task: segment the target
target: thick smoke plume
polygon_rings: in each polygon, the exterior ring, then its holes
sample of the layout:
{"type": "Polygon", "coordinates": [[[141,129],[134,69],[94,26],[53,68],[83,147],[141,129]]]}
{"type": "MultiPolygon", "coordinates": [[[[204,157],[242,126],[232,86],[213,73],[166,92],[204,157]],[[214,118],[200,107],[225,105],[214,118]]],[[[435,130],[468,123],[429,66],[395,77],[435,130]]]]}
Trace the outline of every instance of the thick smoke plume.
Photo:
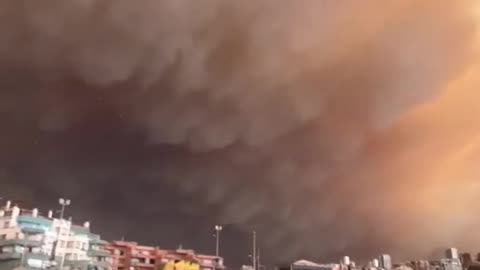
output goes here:
{"type": "MultiPolygon", "coordinates": [[[[473,180],[472,163],[462,162],[477,156],[475,140],[479,126],[465,123],[466,119],[476,122],[475,97],[471,81],[459,79],[472,70],[475,39],[474,1],[462,0],[387,1],[365,0],[237,1],[215,0],[51,0],[37,1],[7,0],[0,2],[0,112],[2,126],[0,159],[4,165],[1,188],[58,194],[67,191],[96,202],[114,192],[119,204],[144,203],[147,215],[158,215],[163,204],[172,203],[163,199],[171,192],[184,200],[178,210],[193,218],[204,217],[248,231],[254,226],[262,237],[262,244],[271,256],[326,258],[347,252],[365,259],[383,250],[399,256],[424,255],[439,247],[454,245],[469,248],[467,231],[478,224],[478,205],[474,200],[480,191],[473,180]]],[[[174,233],[176,219],[170,218],[157,222],[170,224],[167,233],[174,233]]],[[[123,222],[118,213],[107,217],[123,222]]]]}

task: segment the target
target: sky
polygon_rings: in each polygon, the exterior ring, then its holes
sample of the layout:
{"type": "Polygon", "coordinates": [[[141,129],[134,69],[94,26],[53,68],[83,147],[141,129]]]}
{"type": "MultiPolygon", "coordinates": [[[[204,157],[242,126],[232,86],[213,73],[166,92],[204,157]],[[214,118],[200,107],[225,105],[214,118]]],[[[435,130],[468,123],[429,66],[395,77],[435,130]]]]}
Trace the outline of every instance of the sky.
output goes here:
{"type": "Polygon", "coordinates": [[[478,235],[471,234],[480,224],[477,199],[480,192],[478,164],[480,151],[478,33],[480,4],[474,0],[430,0],[420,1],[340,0],[263,1],[187,0],[70,0],[45,0],[40,3],[13,0],[0,2],[0,197],[12,198],[45,211],[56,206],[58,196],[73,200],[67,212],[76,222],[91,221],[93,230],[110,240],[123,238],[166,248],[190,247],[205,253],[214,253],[213,225],[223,224],[221,251],[231,265],[247,264],[251,246],[251,230],[256,229],[265,262],[271,264],[302,258],[320,261],[336,261],[345,253],[362,262],[381,253],[390,253],[398,260],[432,256],[450,245],[474,252],[480,251],[478,235]]]}

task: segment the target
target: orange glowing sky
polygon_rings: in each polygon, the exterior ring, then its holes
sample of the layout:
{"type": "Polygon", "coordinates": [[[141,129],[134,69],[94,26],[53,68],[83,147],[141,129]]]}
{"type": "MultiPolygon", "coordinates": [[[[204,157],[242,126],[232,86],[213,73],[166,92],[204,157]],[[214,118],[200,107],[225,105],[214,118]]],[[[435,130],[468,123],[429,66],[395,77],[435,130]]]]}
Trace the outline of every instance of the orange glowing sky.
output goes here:
{"type": "MultiPolygon", "coordinates": [[[[400,181],[411,181],[417,184],[412,193],[411,197],[406,199],[411,201],[410,207],[420,210],[418,214],[430,220],[435,220],[438,227],[429,227],[425,230],[451,236],[451,242],[473,251],[477,248],[473,242],[479,239],[474,234],[470,235],[480,224],[478,216],[480,191],[480,66],[476,57],[472,57],[472,64],[453,82],[444,89],[441,95],[431,101],[416,108],[403,118],[395,128],[395,132],[415,134],[418,139],[413,141],[413,145],[407,146],[402,157],[405,162],[395,163],[394,167],[403,165],[402,170],[411,170],[413,175],[410,180],[400,179],[400,181]],[[460,243],[458,239],[471,239],[471,243],[460,243]],[[416,167],[408,167],[404,164],[412,165],[408,160],[413,160],[416,167]]],[[[480,27],[480,13],[478,9],[478,24],[480,27]]],[[[480,46],[476,45],[475,52],[479,52],[480,46]]],[[[414,243],[418,239],[409,239],[414,243]]],[[[435,224],[430,221],[428,224],[435,224]]]]}

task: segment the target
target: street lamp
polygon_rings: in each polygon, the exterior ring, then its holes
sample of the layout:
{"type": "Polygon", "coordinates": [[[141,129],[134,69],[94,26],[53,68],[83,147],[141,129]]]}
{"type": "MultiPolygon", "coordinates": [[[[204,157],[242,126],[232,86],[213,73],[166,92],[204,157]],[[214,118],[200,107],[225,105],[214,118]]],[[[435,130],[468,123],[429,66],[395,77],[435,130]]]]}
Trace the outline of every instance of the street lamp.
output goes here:
{"type": "Polygon", "coordinates": [[[252,231],[253,245],[252,264],[253,270],[257,270],[257,245],[256,241],[257,241],[256,231],[254,230],[252,231]]]}
{"type": "MultiPolygon", "coordinates": [[[[57,240],[56,245],[58,246],[60,238],[61,232],[61,227],[63,222],[64,214],[66,206],[68,206],[71,204],[71,200],[62,198],[59,199],[59,203],[61,206],[60,218],[60,222],[61,222],[59,227],[57,240]]],[[[65,250],[63,250],[63,251],[60,263],[59,269],[62,270],[63,268],[64,263],[65,259],[65,250]]],[[[70,231],[70,224],[68,227],[67,234],[67,238],[70,231]]],[[[68,241],[68,237],[67,240],[65,241],[68,241]]],[[[62,247],[63,249],[65,248],[63,247],[62,247]]],[[[55,254],[52,255],[55,256],[55,254]]]]}
{"type": "Polygon", "coordinates": [[[215,225],[215,229],[216,233],[215,238],[216,236],[216,256],[218,257],[219,255],[220,233],[222,231],[223,227],[219,225],[215,225]]]}
{"type": "MultiPolygon", "coordinates": [[[[256,257],[254,261],[254,257],[250,254],[248,256],[251,260],[252,258],[253,263],[256,267],[255,269],[257,270],[266,269],[266,265],[261,264],[260,259],[260,248],[257,248],[256,251],[256,257]]],[[[253,267],[252,265],[252,269],[254,269],[253,267]]]]}
{"type": "Polygon", "coordinates": [[[59,203],[61,206],[60,219],[63,220],[65,208],[71,204],[71,201],[68,199],[60,198],[59,201],[59,203]]]}

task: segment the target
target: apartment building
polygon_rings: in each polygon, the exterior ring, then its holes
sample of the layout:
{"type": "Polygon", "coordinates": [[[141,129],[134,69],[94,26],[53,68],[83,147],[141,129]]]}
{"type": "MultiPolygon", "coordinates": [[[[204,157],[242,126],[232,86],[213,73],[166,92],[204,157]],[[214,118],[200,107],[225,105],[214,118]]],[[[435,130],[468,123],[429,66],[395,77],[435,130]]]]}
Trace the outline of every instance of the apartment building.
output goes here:
{"type": "Polygon", "coordinates": [[[112,255],[112,269],[115,270],[198,270],[204,270],[225,269],[222,258],[214,256],[196,254],[193,250],[185,249],[168,250],[155,247],[139,245],[137,242],[114,241],[106,248],[112,255]]]}
{"type": "Polygon", "coordinates": [[[12,269],[20,265],[35,268],[48,268],[53,266],[49,259],[48,255],[43,252],[42,234],[50,227],[50,221],[44,218],[38,217],[38,209],[33,209],[28,216],[21,215],[21,209],[16,206],[12,207],[9,201],[6,206],[0,210],[0,240],[0,270],[12,269]]]}
{"type": "Polygon", "coordinates": [[[99,235],[90,233],[90,223],[86,222],[81,226],[75,225],[69,220],[59,219],[53,218],[52,211],[49,211],[47,217],[40,216],[37,209],[29,210],[21,209],[17,206],[12,207],[10,202],[8,202],[0,211],[0,256],[0,270],[7,269],[12,269],[17,266],[21,266],[39,269],[45,269],[62,266],[64,270],[84,270],[91,269],[106,270],[110,269],[110,253],[102,249],[108,244],[101,240],[99,235]]]}

